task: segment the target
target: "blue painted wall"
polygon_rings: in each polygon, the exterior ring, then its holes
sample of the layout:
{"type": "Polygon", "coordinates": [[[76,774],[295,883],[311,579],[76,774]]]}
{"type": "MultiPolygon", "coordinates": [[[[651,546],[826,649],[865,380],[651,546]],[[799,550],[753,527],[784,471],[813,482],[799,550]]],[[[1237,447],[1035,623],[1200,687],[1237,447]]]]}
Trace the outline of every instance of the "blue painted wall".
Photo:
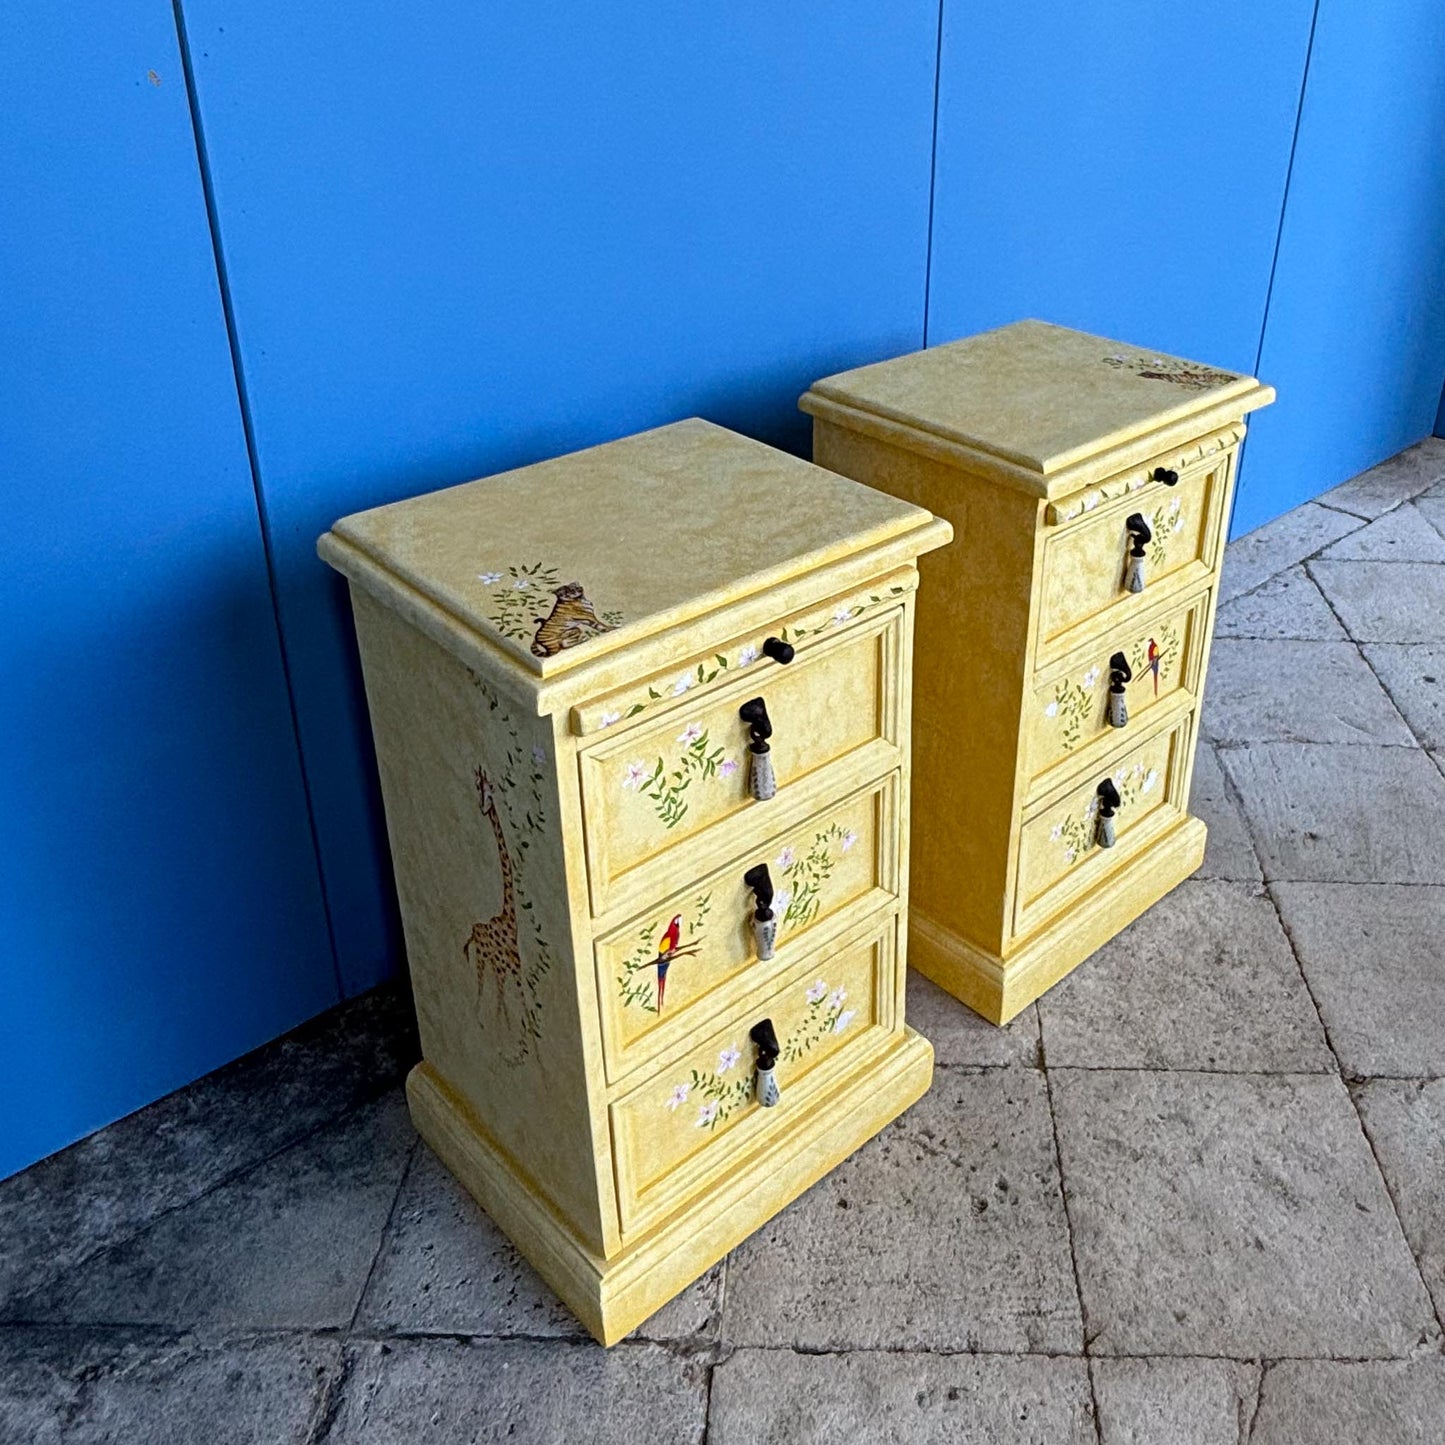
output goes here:
{"type": "Polygon", "coordinates": [[[937,17],[936,0],[901,0],[886,7],[758,0],[716,7],[445,5],[419,10],[371,0],[348,6],[346,23],[289,0],[188,0],[185,11],[276,560],[280,602],[341,965],[347,988],[365,987],[395,966],[387,922],[387,865],[342,589],[314,556],[314,538],[340,514],[698,413],[775,442],[805,447],[808,429],[795,400],[816,375],[922,345],[937,17]]]}
{"type": "Polygon", "coordinates": [[[1374,6],[1321,0],[1259,371],[1277,386],[1280,400],[1253,425],[1235,511],[1235,530],[1247,530],[1430,434],[1440,403],[1445,364],[1445,4],[1438,0],[1397,0],[1374,6]]]}
{"type": "Polygon", "coordinates": [[[1435,1],[1221,0],[1205,8],[1116,0],[1020,7],[997,0],[715,5],[440,3],[417,11],[369,0],[338,10],[277,0],[93,0],[70,9],[12,7],[0,23],[11,64],[10,123],[0,134],[6,212],[0,393],[7,499],[1,744],[13,766],[0,786],[0,1005],[6,1098],[34,1099],[0,1133],[0,1174],[147,1100],[393,971],[400,956],[366,724],[342,589],[314,557],[314,538],[339,514],[698,412],[797,451],[808,444],[796,397],[815,376],[1033,313],[1264,375],[1282,390],[1247,444],[1236,533],[1427,433],[1445,382],[1444,10],[1435,1]],[[177,16],[193,63],[193,105],[182,79],[177,16]]]}
{"type": "Polygon", "coordinates": [[[7,221],[0,229],[0,418],[4,566],[0,568],[0,758],[0,1176],[256,1046],[337,999],[275,620],[170,6],[147,2],[71,9],[11,6],[0,26],[7,63],[7,122],[0,130],[0,181],[7,221]]]}

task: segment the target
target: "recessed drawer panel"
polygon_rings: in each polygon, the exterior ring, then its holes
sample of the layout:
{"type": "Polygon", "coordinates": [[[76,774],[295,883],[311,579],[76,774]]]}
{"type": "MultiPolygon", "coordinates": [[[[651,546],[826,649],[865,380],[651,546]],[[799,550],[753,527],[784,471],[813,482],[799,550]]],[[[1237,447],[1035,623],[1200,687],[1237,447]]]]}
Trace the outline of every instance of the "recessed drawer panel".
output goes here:
{"type": "Polygon", "coordinates": [[[676,1208],[738,1162],[745,1152],[806,1121],[815,1101],[827,1084],[882,1041],[893,1024],[892,977],[897,921],[890,915],[885,930],[818,958],[815,966],[717,1032],[613,1105],[610,1111],[623,1233],[641,1228],[676,1208]],[[748,1031],[762,1019],[771,1019],[781,1050],[775,1069],[782,1099],[769,1109],[756,1102],[755,1049],[748,1031]]]}
{"type": "MultiPolygon", "coordinates": [[[[593,911],[599,915],[635,891],[634,876],[666,851],[677,849],[711,828],[747,811],[755,815],[750,835],[761,840],[776,830],[770,818],[786,809],[791,790],[820,770],[871,746],[888,755],[875,777],[897,764],[898,673],[904,613],[901,604],[878,617],[859,621],[785,665],[710,692],[694,710],[673,710],[656,722],[600,742],[583,753],[580,760],[584,821],[593,911]],[[765,801],[753,800],[749,787],[748,725],[739,717],[739,705],[761,697],[772,729],[769,757],[776,777],[777,795],[765,801]]],[[[642,890],[656,898],[668,882],[662,878],[659,888],[642,890]]]]}
{"type": "Polygon", "coordinates": [[[1037,675],[1024,710],[1022,740],[1029,795],[1047,787],[1057,770],[1075,767],[1095,754],[1115,747],[1147,725],[1156,708],[1183,693],[1197,701],[1209,597],[1207,593],[1142,625],[1131,621],[1037,675]],[[1125,664],[1122,709],[1111,705],[1110,694],[1114,660],[1122,655],[1125,664]],[[1123,718],[1122,728],[1109,720],[1123,718]]]}
{"type": "Polygon", "coordinates": [[[1220,516],[1232,453],[1225,453],[1183,474],[1175,487],[1152,486],[1141,494],[1124,497],[1043,531],[1042,592],[1038,613],[1038,654],[1042,662],[1057,657],[1090,639],[1130,624],[1128,618],[1152,607],[1162,592],[1202,588],[1207,582],[1218,548],[1220,516]],[[1143,521],[1150,539],[1142,545],[1142,591],[1128,591],[1126,571],[1135,533],[1129,523],[1136,517],[1143,521]]]}
{"type": "Polygon", "coordinates": [[[751,990],[788,971],[816,937],[835,930],[834,925],[896,901],[898,886],[898,774],[858,794],[772,839],[672,897],[595,945],[596,973],[606,1069],[610,1081],[675,1043],[744,990],[751,990]],[[776,928],[773,959],[760,961],[753,920],[756,898],[743,875],[759,865],[768,869],[776,928]]]}
{"type": "Polygon", "coordinates": [[[1158,731],[1118,757],[1112,766],[1085,773],[1075,786],[1029,810],[1019,834],[1013,934],[1020,937],[1043,923],[1077,895],[1128,864],[1153,839],[1184,813],[1183,781],[1186,770],[1188,735],[1193,715],[1189,713],[1168,730],[1158,731]],[[1108,848],[1099,843],[1099,786],[1108,778],[1121,798],[1114,819],[1115,844],[1108,848]]]}

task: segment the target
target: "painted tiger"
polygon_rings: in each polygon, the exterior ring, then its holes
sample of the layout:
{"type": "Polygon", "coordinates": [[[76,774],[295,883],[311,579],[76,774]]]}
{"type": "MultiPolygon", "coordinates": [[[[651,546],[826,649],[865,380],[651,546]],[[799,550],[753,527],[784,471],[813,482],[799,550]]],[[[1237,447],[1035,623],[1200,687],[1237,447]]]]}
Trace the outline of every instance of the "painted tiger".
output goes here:
{"type": "Polygon", "coordinates": [[[537,657],[548,657],[575,645],[598,633],[614,630],[616,625],[599,618],[580,583],[570,581],[555,589],[556,602],[547,618],[537,618],[538,627],[530,650],[537,657]]]}

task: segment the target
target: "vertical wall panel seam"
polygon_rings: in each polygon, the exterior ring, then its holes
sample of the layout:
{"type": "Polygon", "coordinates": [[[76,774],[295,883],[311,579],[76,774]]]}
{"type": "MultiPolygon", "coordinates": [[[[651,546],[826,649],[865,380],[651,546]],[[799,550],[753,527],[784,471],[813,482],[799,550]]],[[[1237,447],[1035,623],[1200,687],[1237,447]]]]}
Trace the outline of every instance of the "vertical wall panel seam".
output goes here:
{"type": "Polygon", "coordinates": [[[930,163],[930,179],[926,242],[925,281],[923,308],[922,346],[927,347],[930,314],[931,272],[936,185],[939,108],[941,85],[941,63],[943,38],[944,0],[939,0],[936,37],[935,72],[930,163]]]}
{"type": "Polygon", "coordinates": [[[182,1],[171,0],[213,257],[227,337],[265,564],[275,630],[307,818],[338,1003],[345,997],[309,776],[302,744],[291,666],[280,611],[275,558],[270,523],[261,481],[256,441],[219,222],[182,1]]]}
{"type": "Polygon", "coordinates": [[[1257,376],[1261,363],[1288,205],[1289,195],[1301,125],[1318,16],[1320,0],[1315,0],[1307,42],[1294,127],[1281,202],[1280,213],[1266,294],[1254,369],[1257,376]]]}

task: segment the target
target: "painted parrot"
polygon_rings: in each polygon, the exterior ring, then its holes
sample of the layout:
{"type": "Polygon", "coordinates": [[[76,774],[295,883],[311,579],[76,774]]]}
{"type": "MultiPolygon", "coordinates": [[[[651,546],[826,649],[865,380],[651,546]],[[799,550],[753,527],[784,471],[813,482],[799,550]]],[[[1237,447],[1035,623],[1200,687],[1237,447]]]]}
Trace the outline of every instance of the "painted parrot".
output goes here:
{"type": "Polygon", "coordinates": [[[674,957],[680,948],[682,921],[681,915],[674,915],[659,943],[656,962],[657,976],[657,1004],[658,1014],[662,1011],[667,973],[674,957]]]}
{"type": "Polygon", "coordinates": [[[1149,638],[1147,650],[1147,668],[1153,675],[1153,684],[1154,694],[1157,699],[1159,688],[1160,676],[1161,652],[1154,638],[1149,638]]]}

